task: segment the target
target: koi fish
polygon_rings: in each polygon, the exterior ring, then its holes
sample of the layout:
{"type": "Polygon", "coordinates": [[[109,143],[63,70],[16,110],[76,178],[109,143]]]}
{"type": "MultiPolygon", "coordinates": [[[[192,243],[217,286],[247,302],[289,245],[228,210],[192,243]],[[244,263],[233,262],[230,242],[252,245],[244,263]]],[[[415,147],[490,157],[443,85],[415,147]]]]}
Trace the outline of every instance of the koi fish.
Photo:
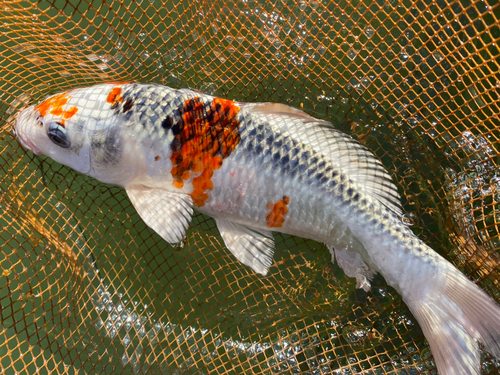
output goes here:
{"type": "Polygon", "coordinates": [[[316,240],[325,244],[347,276],[355,278],[357,287],[368,291],[374,274],[379,272],[401,295],[420,325],[429,343],[440,375],[467,375],[480,373],[479,341],[493,355],[500,359],[500,307],[495,301],[446,260],[421,241],[401,220],[402,210],[397,189],[387,171],[368,149],[327,122],[282,104],[234,102],[186,89],[178,90],[154,84],[114,83],[66,91],[25,109],[18,114],[15,130],[21,145],[36,154],[45,154],[58,162],[106,183],[123,186],[141,218],[166,241],[173,244],[182,241],[195,209],[214,218],[225,245],[238,260],[260,274],[266,275],[272,262],[274,249],[273,231],[316,240]]]}

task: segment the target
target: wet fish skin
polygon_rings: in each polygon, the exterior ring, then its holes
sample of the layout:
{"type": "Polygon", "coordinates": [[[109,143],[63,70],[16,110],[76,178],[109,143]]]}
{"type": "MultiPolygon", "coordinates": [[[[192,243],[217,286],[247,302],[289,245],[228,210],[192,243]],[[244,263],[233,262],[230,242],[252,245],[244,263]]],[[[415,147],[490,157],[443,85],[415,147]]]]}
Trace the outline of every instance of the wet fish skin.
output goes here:
{"type": "Polygon", "coordinates": [[[453,375],[480,374],[478,340],[495,356],[500,357],[500,308],[492,298],[470,281],[451,264],[420,240],[400,219],[402,211],[397,190],[381,163],[364,147],[323,120],[315,119],[302,112],[280,104],[235,102],[188,90],[177,90],[157,85],[127,84],[114,83],[73,90],[51,97],[39,104],[25,109],[19,114],[15,129],[21,144],[35,153],[43,153],[57,161],[105,182],[124,187],[137,211],[147,224],[170,243],[182,241],[194,209],[214,217],[225,244],[237,259],[265,276],[271,263],[274,249],[272,230],[313,239],[326,244],[348,276],[356,278],[357,286],[369,290],[371,277],[378,271],[399,292],[417,319],[429,342],[440,374],[453,375]]]}

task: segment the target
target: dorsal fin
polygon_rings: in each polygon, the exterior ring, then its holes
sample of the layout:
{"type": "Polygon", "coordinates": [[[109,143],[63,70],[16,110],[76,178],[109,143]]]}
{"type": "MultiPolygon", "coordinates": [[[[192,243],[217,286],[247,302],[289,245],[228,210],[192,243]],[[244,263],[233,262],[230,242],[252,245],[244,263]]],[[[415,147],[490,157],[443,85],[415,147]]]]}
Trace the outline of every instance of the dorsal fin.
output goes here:
{"type": "Polygon", "coordinates": [[[323,154],[335,164],[345,171],[347,175],[368,193],[397,214],[401,216],[402,210],[399,193],[390,176],[382,164],[373,154],[370,150],[348,135],[334,128],[330,122],[314,118],[304,112],[282,104],[272,103],[237,103],[241,107],[249,110],[254,114],[262,115],[270,125],[311,146],[314,150],[323,154]]]}

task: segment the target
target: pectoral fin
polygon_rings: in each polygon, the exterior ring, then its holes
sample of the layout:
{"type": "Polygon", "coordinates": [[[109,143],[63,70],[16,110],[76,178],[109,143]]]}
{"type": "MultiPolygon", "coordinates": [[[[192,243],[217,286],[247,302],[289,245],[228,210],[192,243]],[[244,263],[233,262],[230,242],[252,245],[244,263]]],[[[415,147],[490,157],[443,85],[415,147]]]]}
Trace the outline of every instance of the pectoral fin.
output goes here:
{"type": "Polygon", "coordinates": [[[244,264],[252,268],[254,271],[263,275],[267,275],[269,267],[272,263],[274,252],[275,243],[271,232],[252,229],[223,219],[216,219],[217,226],[224,241],[226,246],[237,259],[244,264]]]}
{"type": "Polygon", "coordinates": [[[127,193],[133,205],[144,222],[159,234],[163,239],[172,244],[182,242],[192,217],[193,211],[191,198],[187,195],[169,192],[165,190],[148,188],[143,186],[135,185],[126,188],[127,193]]]}

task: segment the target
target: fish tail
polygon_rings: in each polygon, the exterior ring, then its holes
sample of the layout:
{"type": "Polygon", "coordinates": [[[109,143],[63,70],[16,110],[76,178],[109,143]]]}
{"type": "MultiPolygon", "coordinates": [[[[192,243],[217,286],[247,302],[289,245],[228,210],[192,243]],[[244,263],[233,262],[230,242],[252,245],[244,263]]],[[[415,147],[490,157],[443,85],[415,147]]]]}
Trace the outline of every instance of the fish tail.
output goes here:
{"type": "Polygon", "coordinates": [[[500,359],[500,306],[480,288],[468,279],[457,269],[443,259],[447,263],[445,267],[447,273],[439,285],[431,286],[432,290],[427,294],[426,298],[405,298],[405,301],[418,321],[428,341],[440,375],[463,375],[480,374],[480,356],[478,341],[482,343],[486,350],[500,359]]]}

